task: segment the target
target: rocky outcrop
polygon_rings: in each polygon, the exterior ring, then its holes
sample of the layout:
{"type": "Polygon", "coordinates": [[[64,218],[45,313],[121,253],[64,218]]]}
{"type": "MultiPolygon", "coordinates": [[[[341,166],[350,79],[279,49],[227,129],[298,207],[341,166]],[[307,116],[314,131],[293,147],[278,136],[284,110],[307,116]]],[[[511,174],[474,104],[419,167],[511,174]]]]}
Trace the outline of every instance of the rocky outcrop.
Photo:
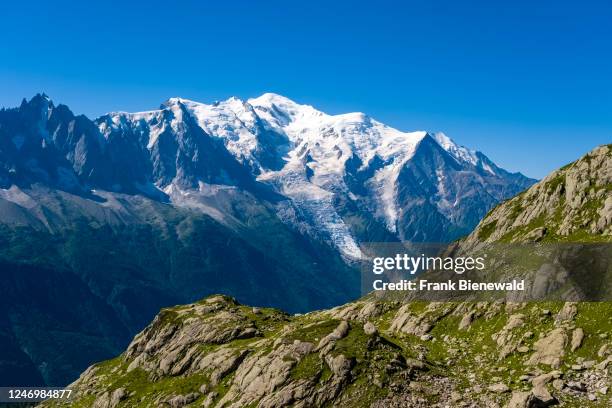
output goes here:
{"type": "Polygon", "coordinates": [[[577,350],[581,345],[584,338],[584,333],[583,329],[580,328],[576,328],[572,333],[571,344],[571,351],[573,352],[577,350]]]}
{"type": "MultiPolygon", "coordinates": [[[[610,401],[607,389],[612,367],[612,348],[606,334],[593,328],[604,325],[612,311],[610,304],[549,303],[545,309],[527,304],[477,303],[400,303],[368,298],[348,313],[314,312],[306,315],[290,316],[272,309],[242,306],[229,297],[213,296],[194,304],[163,310],[143,332],[136,336],[124,354],[117,358],[91,367],[72,386],[84,406],[107,407],[175,407],[192,406],[215,407],[346,407],[410,407],[479,406],[542,407],[565,401],[593,400],[603,406],[610,401]],[[576,339],[580,332],[595,344],[588,349],[571,347],[569,338],[576,339]],[[371,315],[364,324],[360,309],[373,302],[386,313],[371,315]],[[573,316],[559,327],[554,326],[558,315],[573,316]],[[460,321],[472,320],[467,329],[459,326],[460,321]],[[580,322],[581,328],[568,329],[580,322]]],[[[53,406],[62,404],[49,402],[42,405],[53,406]]]]}
{"type": "Polygon", "coordinates": [[[432,328],[437,320],[442,318],[452,312],[453,308],[447,304],[438,302],[433,302],[428,304],[424,312],[423,313],[415,314],[410,313],[410,305],[403,305],[397,312],[391,324],[390,330],[395,332],[411,334],[421,336],[425,336],[432,328]]]}
{"type": "Polygon", "coordinates": [[[588,237],[589,241],[596,240],[607,240],[612,234],[612,145],[603,145],[593,150],[578,160],[552,173],[522,193],[492,210],[467,239],[466,243],[506,241],[510,242],[541,241],[574,241],[588,237]]]}
{"type": "Polygon", "coordinates": [[[535,352],[531,356],[527,362],[528,365],[535,365],[542,364],[557,368],[561,365],[561,360],[565,353],[565,349],[567,342],[567,336],[564,329],[558,328],[553,330],[542,338],[535,342],[534,347],[535,352]]]}

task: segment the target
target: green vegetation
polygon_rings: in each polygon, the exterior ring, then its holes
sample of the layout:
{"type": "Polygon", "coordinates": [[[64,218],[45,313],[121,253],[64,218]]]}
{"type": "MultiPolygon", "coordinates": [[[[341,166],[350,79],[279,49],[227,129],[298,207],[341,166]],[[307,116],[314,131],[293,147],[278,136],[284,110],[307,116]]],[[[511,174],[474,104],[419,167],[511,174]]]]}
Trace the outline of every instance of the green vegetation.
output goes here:
{"type": "Polygon", "coordinates": [[[287,340],[297,340],[315,343],[315,344],[324,337],[331,333],[338,325],[340,321],[333,319],[327,319],[329,320],[317,321],[312,321],[306,320],[302,322],[296,322],[295,327],[286,337],[287,340]]]}
{"type": "Polygon", "coordinates": [[[358,362],[365,358],[367,349],[366,344],[369,338],[369,336],[365,334],[361,325],[355,324],[350,330],[348,335],[338,341],[332,353],[335,355],[341,354],[348,358],[355,358],[358,362]]]}
{"type": "Polygon", "coordinates": [[[478,231],[478,238],[483,241],[487,240],[495,230],[496,224],[497,226],[497,221],[493,221],[481,227],[478,231]]]}
{"type": "Polygon", "coordinates": [[[565,172],[561,171],[552,179],[550,180],[546,183],[546,188],[548,195],[552,195],[554,193],[558,191],[559,186],[564,186],[566,181],[566,177],[565,172]]]}
{"type": "Polygon", "coordinates": [[[311,380],[316,379],[322,374],[323,368],[324,363],[316,353],[311,353],[304,357],[293,369],[291,373],[291,377],[296,380],[302,379],[307,380],[311,380]]]}

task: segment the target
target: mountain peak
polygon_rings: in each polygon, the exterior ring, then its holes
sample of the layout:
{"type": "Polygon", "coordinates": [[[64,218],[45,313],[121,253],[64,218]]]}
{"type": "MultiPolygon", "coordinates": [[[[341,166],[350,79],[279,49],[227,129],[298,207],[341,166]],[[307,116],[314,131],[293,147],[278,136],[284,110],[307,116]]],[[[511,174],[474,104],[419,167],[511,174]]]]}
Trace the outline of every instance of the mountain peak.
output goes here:
{"type": "Polygon", "coordinates": [[[44,93],[38,93],[29,100],[23,98],[21,105],[22,108],[27,106],[34,107],[53,107],[53,103],[50,97],[44,93]]]}
{"type": "Polygon", "coordinates": [[[270,93],[265,93],[258,97],[249,99],[249,103],[253,105],[264,106],[268,106],[275,105],[280,107],[283,106],[299,106],[301,105],[292,100],[282,95],[274,93],[268,92],[270,93]]]}
{"type": "Polygon", "coordinates": [[[175,106],[178,106],[192,104],[198,104],[200,103],[191,100],[179,97],[170,97],[172,98],[168,98],[165,102],[160,105],[160,109],[171,108],[175,106]]]}

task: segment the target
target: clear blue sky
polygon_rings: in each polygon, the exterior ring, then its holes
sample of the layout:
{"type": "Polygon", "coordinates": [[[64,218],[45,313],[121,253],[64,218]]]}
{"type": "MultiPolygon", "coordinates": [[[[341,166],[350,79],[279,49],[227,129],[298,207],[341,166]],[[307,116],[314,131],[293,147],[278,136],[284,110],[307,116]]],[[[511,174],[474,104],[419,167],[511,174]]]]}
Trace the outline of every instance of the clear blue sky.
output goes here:
{"type": "Polygon", "coordinates": [[[33,1],[5,2],[0,11],[0,106],[12,106],[42,90],[58,102],[69,104],[73,111],[94,117],[112,110],[136,111],[155,108],[170,96],[180,96],[204,102],[235,96],[246,98],[266,92],[276,92],[331,113],[361,111],[402,130],[443,131],[462,144],[481,150],[502,166],[538,178],[600,144],[612,141],[612,6],[603,2],[525,1],[444,1],[430,0],[401,2],[317,1],[120,1],[95,2],[33,1]]]}

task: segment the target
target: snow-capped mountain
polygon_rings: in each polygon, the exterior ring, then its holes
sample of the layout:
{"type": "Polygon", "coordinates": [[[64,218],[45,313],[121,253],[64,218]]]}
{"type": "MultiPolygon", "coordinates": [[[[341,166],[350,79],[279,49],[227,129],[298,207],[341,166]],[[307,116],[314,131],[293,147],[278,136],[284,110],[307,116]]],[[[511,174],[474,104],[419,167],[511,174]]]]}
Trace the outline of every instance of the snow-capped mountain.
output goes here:
{"type": "Polygon", "coordinates": [[[403,132],[388,126],[362,113],[329,115],[310,106],[299,104],[283,96],[269,93],[246,101],[233,98],[210,105],[172,97],[159,110],[137,113],[112,113],[96,120],[100,131],[110,143],[119,138],[135,142],[153,166],[151,182],[167,193],[203,188],[201,184],[241,186],[249,177],[236,169],[228,169],[230,162],[222,155],[214,141],[221,141],[226,150],[257,182],[272,186],[275,192],[288,198],[299,220],[287,218],[338,247],[348,257],[359,257],[359,242],[370,238],[358,224],[378,225],[399,240],[447,241],[469,232],[493,205],[531,185],[534,181],[519,174],[511,174],[498,167],[483,154],[459,145],[442,133],[431,134],[425,131],[403,132]],[[215,154],[207,157],[207,152],[215,149],[215,154]]]}
{"type": "Polygon", "coordinates": [[[1,182],[5,185],[25,180],[41,181],[51,186],[86,192],[94,189],[131,194],[140,194],[172,202],[178,206],[195,207],[222,222],[236,221],[225,209],[218,207],[218,195],[229,190],[250,194],[253,200],[273,202],[279,218],[301,232],[330,243],[350,259],[359,257],[359,242],[379,240],[449,241],[470,231],[492,206],[531,185],[535,181],[517,173],[509,173],[498,167],[482,153],[459,146],[443,133],[404,132],[388,126],[362,113],[331,115],[276,94],[269,93],[245,101],[233,98],[210,105],[172,97],[157,110],[135,113],[109,113],[92,122],[83,116],[76,116],[64,105],[55,106],[47,96],[39,95],[16,110],[3,111],[4,129],[9,137],[3,138],[1,182]]]}

